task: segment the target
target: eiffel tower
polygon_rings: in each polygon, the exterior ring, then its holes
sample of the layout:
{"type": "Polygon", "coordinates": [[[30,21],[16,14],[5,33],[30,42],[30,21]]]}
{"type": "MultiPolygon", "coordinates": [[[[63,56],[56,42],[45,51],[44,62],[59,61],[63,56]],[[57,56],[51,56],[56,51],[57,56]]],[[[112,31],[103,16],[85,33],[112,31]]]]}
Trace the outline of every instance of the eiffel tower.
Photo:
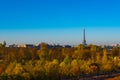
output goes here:
{"type": "Polygon", "coordinates": [[[86,40],[85,37],[85,28],[83,31],[83,40],[82,44],[85,46],[87,46],[86,40]]]}

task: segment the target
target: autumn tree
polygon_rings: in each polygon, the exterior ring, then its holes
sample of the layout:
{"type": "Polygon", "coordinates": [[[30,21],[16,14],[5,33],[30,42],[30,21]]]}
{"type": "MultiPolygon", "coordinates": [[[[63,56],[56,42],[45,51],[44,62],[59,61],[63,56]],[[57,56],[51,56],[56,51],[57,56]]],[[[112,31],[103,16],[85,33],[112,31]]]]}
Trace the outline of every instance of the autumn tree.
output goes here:
{"type": "Polygon", "coordinates": [[[105,49],[103,51],[102,63],[106,63],[108,59],[107,53],[108,55],[108,51],[109,50],[105,49]]]}
{"type": "Polygon", "coordinates": [[[95,62],[95,59],[97,55],[98,54],[96,53],[100,51],[100,47],[96,45],[89,45],[91,54],[91,59],[92,57],[93,62],[95,62]]]}
{"type": "Polygon", "coordinates": [[[63,57],[61,48],[55,48],[47,50],[49,51],[49,56],[48,57],[50,61],[55,60],[53,59],[57,59],[61,61],[63,60],[63,57]]]}
{"type": "Polygon", "coordinates": [[[77,49],[75,50],[74,55],[72,55],[73,58],[78,59],[89,60],[91,57],[91,53],[88,47],[85,46],[81,44],[82,45],[78,45],[77,49]]]}
{"type": "Polygon", "coordinates": [[[79,65],[76,59],[74,59],[73,61],[72,59],[70,71],[71,76],[75,76],[76,77],[80,75],[80,70],[79,65]]]}
{"type": "Polygon", "coordinates": [[[46,75],[47,79],[45,80],[58,80],[59,78],[59,65],[58,60],[55,59],[51,62],[47,62],[45,65],[46,75]]]}
{"type": "Polygon", "coordinates": [[[48,47],[46,46],[49,46],[45,43],[41,43],[40,47],[40,51],[39,49],[37,53],[38,54],[41,60],[46,60],[48,57],[48,47]]]}
{"type": "Polygon", "coordinates": [[[119,49],[120,51],[119,47],[116,46],[112,49],[111,53],[113,58],[114,57],[119,56],[120,54],[120,53],[119,49]]]}
{"type": "Polygon", "coordinates": [[[69,73],[70,69],[70,64],[66,64],[65,62],[62,62],[59,64],[60,68],[59,66],[59,71],[60,77],[65,79],[66,78],[70,77],[70,73],[69,75],[70,71],[69,73]]]}

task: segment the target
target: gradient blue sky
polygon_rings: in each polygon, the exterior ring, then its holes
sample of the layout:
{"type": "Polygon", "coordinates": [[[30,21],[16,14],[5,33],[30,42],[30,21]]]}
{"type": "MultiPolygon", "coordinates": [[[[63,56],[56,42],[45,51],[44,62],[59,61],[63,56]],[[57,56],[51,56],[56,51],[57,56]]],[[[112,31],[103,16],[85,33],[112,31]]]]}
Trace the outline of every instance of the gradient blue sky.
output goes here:
{"type": "Polygon", "coordinates": [[[69,44],[73,45],[80,44],[82,41],[82,31],[85,27],[86,31],[86,37],[87,43],[99,44],[118,43],[119,43],[120,39],[120,0],[0,0],[0,41],[6,40],[8,44],[13,44],[13,43],[17,44],[24,43],[39,43],[43,42],[61,44],[69,44]]]}

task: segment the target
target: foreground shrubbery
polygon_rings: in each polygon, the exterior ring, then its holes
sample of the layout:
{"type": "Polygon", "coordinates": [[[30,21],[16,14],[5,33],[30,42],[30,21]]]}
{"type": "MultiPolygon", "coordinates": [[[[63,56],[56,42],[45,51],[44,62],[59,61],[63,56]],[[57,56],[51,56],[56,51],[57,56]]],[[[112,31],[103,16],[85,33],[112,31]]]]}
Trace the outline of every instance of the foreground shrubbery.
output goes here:
{"type": "Polygon", "coordinates": [[[56,80],[68,78],[81,77],[81,75],[96,74],[104,72],[119,71],[120,67],[119,50],[119,48],[117,47],[113,48],[113,50],[107,50],[106,48],[102,48],[98,46],[94,45],[90,45],[86,47],[82,45],[77,46],[79,47],[69,48],[56,48],[48,49],[46,45],[45,44],[41,45],[41,50],[34,49],[22,48],[0,48],[0,71],[1,77],[0,75],[0,80],[39,80],[56,80]]]}

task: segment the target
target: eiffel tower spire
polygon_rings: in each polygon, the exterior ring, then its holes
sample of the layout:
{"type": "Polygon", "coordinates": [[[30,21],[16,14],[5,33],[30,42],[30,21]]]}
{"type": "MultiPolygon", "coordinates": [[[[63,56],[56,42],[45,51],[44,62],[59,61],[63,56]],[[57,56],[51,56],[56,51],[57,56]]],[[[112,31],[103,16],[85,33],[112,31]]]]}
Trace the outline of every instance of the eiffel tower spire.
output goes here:
{"type": "Polygon", "coordinates": [[[85,33],[85,28],[83,31],[83,45],[86,46],[87,44],[86,45],[85,33]]]}

